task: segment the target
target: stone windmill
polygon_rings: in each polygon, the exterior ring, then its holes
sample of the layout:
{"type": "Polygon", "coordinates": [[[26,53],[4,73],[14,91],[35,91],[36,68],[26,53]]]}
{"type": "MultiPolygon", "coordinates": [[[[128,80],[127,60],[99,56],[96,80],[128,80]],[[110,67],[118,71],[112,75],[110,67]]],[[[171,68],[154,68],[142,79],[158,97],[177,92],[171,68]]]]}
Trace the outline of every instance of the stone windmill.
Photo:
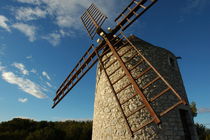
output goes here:
{"type": "Polygon", "coordinates": [[[107,32],[100,27],[107,18],[93,3],[81,17],[81,19],[92,40],[97,33],[102,39],[98,41],[99,45],[95,47],[91,45],[59,88],[56,93],[53,108],[59,103],[80,80],[98,61],[96,90],[94,110],[93,129],[92,139],[97,140],[107,140],[118,139],[127,140],[131,139],[150,140],[197,140],[197,136],[195,131],[191,114],[183,84],[175,56],[170,52],[165,49],[154,46],[134,36],[126,37],[123,32],[137,19],[153,5],[158,1],[156,0],[132,0],[129,4],[115,20],[118,24],[112,29],[109,28],[107,32]]]}

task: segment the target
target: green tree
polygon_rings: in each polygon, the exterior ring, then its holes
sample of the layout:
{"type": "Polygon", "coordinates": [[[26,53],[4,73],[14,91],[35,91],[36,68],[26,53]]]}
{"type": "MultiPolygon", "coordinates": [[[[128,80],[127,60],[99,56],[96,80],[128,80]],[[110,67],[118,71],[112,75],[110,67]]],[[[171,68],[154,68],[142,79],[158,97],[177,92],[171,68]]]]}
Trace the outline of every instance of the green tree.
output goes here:
{"type": "Polygon", "coordinates": [[[26,138],[26,140],[62,140],[64,138],[65,134],[65,133],[62,132],[62,131],[54,129],[55,128],[46,127],[45,128],[38,130],[35,131],[29,134],[26,138]]]}
{"type": "Polygon", "coordinates": [[[197,115],[197,109],[196,104],[193,100],[193,102],[191,102],[190,106],[193,117],[196,117],[197,115]]]}

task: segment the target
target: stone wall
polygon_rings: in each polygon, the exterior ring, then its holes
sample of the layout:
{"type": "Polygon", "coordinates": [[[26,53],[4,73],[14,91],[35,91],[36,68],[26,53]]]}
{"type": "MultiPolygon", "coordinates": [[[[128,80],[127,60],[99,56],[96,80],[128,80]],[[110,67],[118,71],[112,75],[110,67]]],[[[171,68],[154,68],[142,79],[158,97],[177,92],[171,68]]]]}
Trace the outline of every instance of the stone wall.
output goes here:
{"type": "MultiPolygon", "coordinates": [[[[182,105],[175,109],[176,110],[171,111],[161,118],[161,124],[158,125],[154,123],[152,123],[141,129],[135,133],[134,138],[130,135],[126,124],[121,113],[103,70],[100,66],[98,66],[94,109],[93,130],[92,140],[96,140],[163,140],[185,140],[185,135],[182,122],[180,116],[179,109],[184,109],[189,111],[187,118],[192,140],[197,140],[197,136],[194,128],[193,123],[192,117],[189,110],[189,106],[187,104],[186,106],[182,105]]],[[[160,73],[174,88],[183,98],[187,100],[187,96],[186,94],[181,76],[175,56],[167,50],[159,47],[154,46],[144,41],[139,39],[132,35],[130,38],[134,44],[141,52],[152,64],[160,73]]],[[[146,108],[139,111],[127,119],[133,131],[140,126],[145,122],[151,119],[151,116],[146,108]]],[[[159,113],[177,101],[177,98],[170,93],[168,93],[154,101],[151,106],[155,109],[156,113],[159,113]]],[[[121,106],[126,114],[128,114],[142,105],[139,95],[137,95],[126,103],[121,106]]],[[[145,96],[149,99],[166,87],[162,83],[157,82],[157,83],[150,87],[146,88],[143,92],[145,96]]],[[[127,88],[121,92],[117,95],[121,103],[135,93],[132,86],[127,88]]],[[[154,79],[155,74],[150,72],[143,76],[137,81],[140,87],[142,87],[152,79],[154,79]]],[[[125,76],[123,79],[115,84],[114,87],[116,91],[124,86],[128,83],[128,79],[125,76]]],[[[140,73],[145,69],[146,65],[147,64],[143,63],[137,67],[132,73],[134,77],[140,73]]],[[[113,74],[110,78],[113,82],[114,81],[119,78],[124,72],[120,69],[113,74]]],[[[140,57],[136,56],[131,62],[130,60],[128,67],[132,67],[136,62],[140,61],[140,57]]],[[[110,73],[118,67],[119,63],[115,62],[112,66],[107,69],[108,73],[110,73]]],[[[124,56],[123,55],[123,60],[129,59],[134,52],[131,51],[124,56]]],[[[107,66],[115,59],[112,55],[106,62],[105,66],[107,66]]],[[[120,55],[130,47],[126,46],[119,51],[120,55]]],[[[105,59],[111,54],[109,52],[108,54],[102,58],[105,59]]]]}

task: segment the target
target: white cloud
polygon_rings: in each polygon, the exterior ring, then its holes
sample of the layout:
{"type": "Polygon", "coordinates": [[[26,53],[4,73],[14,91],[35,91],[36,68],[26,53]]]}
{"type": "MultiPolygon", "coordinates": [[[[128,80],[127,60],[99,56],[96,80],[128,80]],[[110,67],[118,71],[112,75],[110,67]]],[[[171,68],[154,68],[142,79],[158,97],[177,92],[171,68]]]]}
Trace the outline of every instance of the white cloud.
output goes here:
{"type": "Polygon", "coordinates": [[[35,74],[37,74],[37,70],[33,69],[30,71],[35,74]]]}
{"type": "Polygon", "coordinates": [[[20,2],[28,3],[36,5],[42,5],[47,13],[53,17],[54,19],[55,17],[55,22],[58,26],[62,28],[66,28],[81,29],[81,25],[80,17],[84,11],[89,7],[92,2],[96,3],[96,4],[103,12],[109,16],[116,16],[115,10],[116,5],[118,5],[119,10],[123,10],[122,9],[121,5],[124,3],[129,4],[123,0],[116,0],[118,1],[108,0],[104,1],[104,0],[61,0],[16,0],[20,2]],[[119,4],[120,2],[120,6],[119,4]]]}
{"type": "Polygon", "coordinates": [[[29,71],[25,69],[25,66],[21,63],[16,63],[16,62],[12,64],[13,66],[20,70],[20,72],[24,75],[29,75],[29,71]]]}
{"type": "Polygon", "coordinates": [[[6,22],[8,22],[8,20],[5,16],[1,15],[0,16],[0,27],[1,27],[8,31],[9,33],[11,31],[9,27],[6,22]]]}
{"type": "Polygon", "coordinates": [[[210,108],[199,108],[198,111],[198,113],[210,113],[210,108]]]}
{"type": "Polygon", "coordinates": [[[52,85],[48,82],[45,83],[49,86],[47,87],[52,87],[52,85]]]}
{"type": "Polygon", "coordinates": [[[2,79],[3,79],[7,82],[11,84],[17,85],[21,90],[31,95],[36,97],[37,98],[44,98],[47,96],[42,92],[42,88],[37,84],[28,79],[20,77],[19,77],[12,72],[7,72],[3,71],[2,74],[2,79]]]}
{"type": "Polygon", "coordinates": [[[21,20],[26,21],[35,20],[39,18],[45,18],[47,14],[47,12],[37,7],[32,9],[31,7],[26,7],[28,8],[22,7],[20,8],[15,11],[16,15],[17,16],[15,16],[17,20],[21,20]]]}
{"type": "Polygon", "coordinates": [[[28,101],[28,99],[26,98],[19,98],[18,101],[22,103],[24,103],[28,101]]]}
{"type": "Polygon", "coordinates": [[[46,36],[43,36],[42,38],[48,41],[49,41],[49,44],[50,42],[53,46],[57,46],[60,42],[61,38],[61,35],[57,33],[52,33],[46,36]]]}
{"type": "Polygon", "coordinates": [[[90,6],[90,2],[86,0],[44,0],[44,2],[47,6],[48,11],[54,15],[56,16],[56,24],[61,27],[69,27],[78,29],[79,28],[81,23],[79,17],[82,13],[81,8],[86,8],[89,4],[90,6]]]}
{"type": "Polygon", "coordinates": [[[22,23],[15,23],[17,24],[13,24],[12,26],[24,34],[30,39],[28,40],[32,42],[36,40],[35,33],[36,35],[36,27],[34,26],[22,23]]]}
{"type": "Polygon", "coordinates": [[[59,32],[62,37],[69,36],[74,36],[75,35],[74,32],[68,31],[69,32],[62,30],[64,29],[60,29],[59,32]]]}
{"type": "Polygon", "coordinates": [[[32,58],[31,54],[30,56],[26,56],[26,59],[32,59],[32,58]]]}
{"type": "Polygon", "coordinates": [[[41,2],[41,0],[17,0],[18,2],[32,4],[39,5],[41,2]]]}
{"type": "Polygon", "coordinates": [[[51,79],[47,73],[48,72],[43,71],[42,74],[42,75],[48,79],[48,80],[52,80],[51,79]]]}
{"type": "Polygon", "coordinates": [[[0,72],[4,71],[6,69],[4,68],[6,67],[2,66],[2,62],[0,62],[0,72]]]}

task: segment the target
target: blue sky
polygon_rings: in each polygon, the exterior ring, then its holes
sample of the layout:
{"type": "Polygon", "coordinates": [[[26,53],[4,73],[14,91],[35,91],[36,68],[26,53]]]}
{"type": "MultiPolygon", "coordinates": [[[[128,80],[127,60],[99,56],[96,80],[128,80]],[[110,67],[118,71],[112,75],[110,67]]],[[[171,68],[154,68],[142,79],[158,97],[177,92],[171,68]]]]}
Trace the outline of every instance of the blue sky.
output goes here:
{"type": "MultiPolygon", "coordinates": [[[[86,50],[87,50],[91,43],[96,43],[91,41],[88,36],[80,21],[80,16],[89,5],[93,2],[109,17],[103,27],[115,27],[113,20],[122,9],[130,1],[120,0],[42,0],[0,0],[0,99],[0,121],[4,121],[9,120],[15,117],[22,117],[31,118],[37,120],[53,120],[51,121],[70,119],[92,119],[93,113],[95,82],[95,66],[64,99],[55,109],[51,109],[52,101],[56,90],[86,50]]],[[[157,4],[146,13],[126,31],[126,35],[133,34],[155,45],[169,49],[176,55],[182,57],[179,64],[190,102],[195,101],[199,110],[199,114],[195,119],[196,122],[203,123],[210,128],[210,105],[209,101],[210,97],[210,35],[210,19],[208,6],[210,6],[209,0],[181,0],[173,1],[159,0],[157,4]]]]}

